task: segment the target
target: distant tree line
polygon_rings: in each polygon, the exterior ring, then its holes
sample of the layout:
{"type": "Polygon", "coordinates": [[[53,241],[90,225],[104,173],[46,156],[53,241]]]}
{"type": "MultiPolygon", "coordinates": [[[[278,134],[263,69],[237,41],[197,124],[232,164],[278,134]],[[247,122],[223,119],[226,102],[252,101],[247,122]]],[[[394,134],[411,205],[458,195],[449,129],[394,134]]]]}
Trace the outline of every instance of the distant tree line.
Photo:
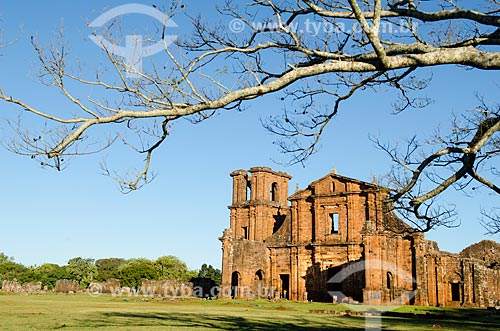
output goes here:
{"type": "Polygon", "coordinates": [[[10,280],[17,279],[20,283],[33,282],[41,282],[43,287],[47,286],[49,290],[53,289],[57,281],[61,279],[77,280],[82,288],[86,288],[92,282],[102,282],[112,278],[120,280],[122,286],[139,287],[143,279],[153,280],[166,279],[174,279],[188,281],[194,278],[208,278],[213,280],[217,286],[221,284],[221,271],[210,265],[203,264],[199,270],[189,270],[186,264],[178,258],[172,255],[160,257],[154,261],[144,258],[125,259],[121,258],[111,258],[97,259],[77,257],[70,259],[66,265],[62,266],[57,264],[47,263],[37,266],[25,266],[15,261],[0,251],[0,287],[4,280],[10,280]]]}

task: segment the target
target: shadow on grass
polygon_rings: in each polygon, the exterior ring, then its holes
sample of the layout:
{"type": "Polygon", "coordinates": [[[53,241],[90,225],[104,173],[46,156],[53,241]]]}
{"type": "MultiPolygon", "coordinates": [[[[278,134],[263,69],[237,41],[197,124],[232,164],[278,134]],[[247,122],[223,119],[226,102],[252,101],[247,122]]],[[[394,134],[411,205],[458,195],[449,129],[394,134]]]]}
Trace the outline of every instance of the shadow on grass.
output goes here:
{"type": "Polygon", "coordinates": [[[364,320],[357,319],[358,328],[351,323],[343,323],[342,319],[336,319],[335,323],[330,324],[331,319],[324,321],[324,325],[320,326],[310,324],[319,324],[315,321],[311,321],[306,319],[296,319],[293,323],[282,320],[271,319],[266,321],[235,316],[213,316],[215,315],[206,316],[199,314],[177,313],[132,313],[108,312],[102,314],[102,325],[111,326],[119,326],[123,325],[132,326],[160,326],[190,329],[201,329],[199,328],[226,330],[258,330],[256,331],[269,330],[304,331],[323,331],[335,329],[340,331],[357,330],[364,330],[364,320]]]}
{"type": "Polygon", "coordinates": [[[440,329],[440,328],[456,330],[476,330],[480,331],[491,330],[499,330],[500,319],[500,315],[489,312],[485,309],[463,308],[446,308],[441,310],[431,310],[424,313],[406,313],[390,312],[384,315],[383,325],[388,327],[401,326],[405,325],[408,326],[408,330],[413,329],[417,330],[426,329],[440,329]]]}
{"type": "MultiPolygon", "coordinates": [[[[245,330],[254,330],[261,331],[265,330],[310,331],[337,330],[341,331],[356,330],[365,330],[365,317],[347,317],[323,315],[319,316],[315,314],[305,315],[300,318],[293,318],[289,320],[269,316],[268,319],[254,316],[248,317],[195,313],[177,312],[105,312],[97,314],[94,318],[86,319],[85,326],[90,327],[156,327],[163,327],[173,329],[188,329],[245,330]]],[[[435,312],[412,317],[403,317],[397,316],[383,317],[381,330],[423,330],[439,328],[450,330],[497,330],[500,320],[498,316],[492,315],[483,310],[472,310],[459,309],[435,312]]]]}

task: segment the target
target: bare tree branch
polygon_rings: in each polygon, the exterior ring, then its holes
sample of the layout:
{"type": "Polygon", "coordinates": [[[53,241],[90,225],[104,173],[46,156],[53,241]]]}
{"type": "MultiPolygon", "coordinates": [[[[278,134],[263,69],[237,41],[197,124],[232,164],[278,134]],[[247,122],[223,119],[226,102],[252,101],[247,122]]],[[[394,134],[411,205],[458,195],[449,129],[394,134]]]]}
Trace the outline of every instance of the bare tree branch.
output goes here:
{"type": "MultiPolygon", "coordinates": [[[[498,132],[500,131],[500,106],[487,106],[483,103],[478,108],[470,112],[469,116],[465,117],[465,124],[455,118],[453,122],[452,133],[447,136],[436,135],[428,144],[422,144],[414,138],[407,144],[406,152],[401,153],[400,148],[381,143],[379,139],[372,139],[378,147],[387,153],[395,163],[395,167],[387,177],[387,185],[392,188],[393,193],[387,202],[389,206],[394,205],[397,210],[413,211],[405,215],[412,223],[419,224],[418,219],[426,224],[422,229],[427,230],[444,222],[449,224],[448,219],[439,220],[438,213],[429,207],[436,204],[436,199],[452,186],[465,193],[469,186],[474,191],[479,187],[489,190],[495,194],[500,194],[500,187],[494,182],[499,180],[498,173],[493,166],[495,157],[500,156],[498,132]],[[426,151],[431,146],[445,146],[432,154],[426,151]],[[480,185],[472,188],[473,184],[480,185]]],[[[481,224],[489,227],[491,233],[495,233],[500,221],[497,214],[493,213],[487,216],[488,221],[481,224]]],[[[454,216],[451,209],[441,206],[437,209],[451,212],[447,216],[454,216]]],[[[483,209],[482,214],[486,216],[487,212],[483,209]]]]}
{"type": "MultiPolygon", "coordinates": [[[[202,17],[192,17],[193,33],[181,37],[173,44],[165,39],[166,25],[144,39],[161,43],[163,60],[149,63],[129,77],[131,64],[108,47],[104,40],[119,42],[124,37],[114,31],[121,23],[115,20],[105,27],[101,45],[111,70],[95,70],[95,74],[71,69],[72,58],[62,31],[52,45],[44,47],[34,40],[32,44],[40,64],[40,80],[45,84],[57,88],[70,104],[71,109],[42,109],[10,94],[7,86],[0,88],[0,99],[17,106],[24,112],[45,122],[38,130],[24,128],[20,122],[12,126],[18,138],[6,144],[10,150],[60,170],[65,157],[100,151],[119,140],[139,155],[145,155],[143,168],[124,177],[102,165],[103,172],[117,180],[122,190],[126,193],[137,189],[154,178],[150,170],[152,157],[172,132],[173,125],[181,118],[197,123],[211,118],[222,110],[237,110],[247,106],[247,101],[269,94],[280,93],[284,111],[282,115],[271,110],[262,122],[267,129],[278,136],[277,145],[292,157],[289,163],[301,163],[317,151],[323,135],[345,104],[355,95],[369,89],[392,88],[400,96],[394,103],[394,113],[429,105],[433,101],[420,93],[432,79],[418,74],[421,68],[454,65],[486,71],[500,70],[500,56],[497,50],[500,45],[500,5],[497,0],[486,0],[459,3],[455,1],[307,0],[249,0],[244,3],[227,0],[219,9],[222,22],[205,24],[202,17]],[[94,135],[97,127],[109,127],[112,134],[104,139],[94,135]],[[93,88],[94,95],[87,94],[74,86],[93,88]],[[230,22],[236,22],[241,29],[231,31],[230,22]]],[[[387,185],[392,191],[387,208],[410,221],[415,230],[426,231],[436,226],[455,226],[458,222],[454,207],[443,203],[441,196],[452,187],[467,192],[479,186],[496,194],[500,193],[497,179],[500,171],[490,162],[500,151],[500,116],[497,107],[483,105],[463,118],[453,120],[450,134],[436,134],[430,141],[409,140],[402,150],[376,140],[376,144],[394,161],[394,167],[387,178],[387,185]]],[[[175,18],[177,7],[175,2],[166,14],[175,18]]]]}

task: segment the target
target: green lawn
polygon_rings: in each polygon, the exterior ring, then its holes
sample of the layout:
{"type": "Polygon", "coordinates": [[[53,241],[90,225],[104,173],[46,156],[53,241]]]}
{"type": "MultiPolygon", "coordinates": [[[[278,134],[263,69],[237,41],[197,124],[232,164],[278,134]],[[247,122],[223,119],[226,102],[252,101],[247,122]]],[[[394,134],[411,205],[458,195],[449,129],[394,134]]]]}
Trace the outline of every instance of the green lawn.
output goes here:
{"type": "MultiPolygon", "coordinates": [[[[348,307],[340,305],[313,303],[250,301],[216,300],[208,301],[197,300],[173,301],[166,299],[145,300],[141,297],[113,297],[106,295],[95,297],[88,295],[54,295],[50,294],[34,296],[8,295],[1,294],[0,299],[0,330],[77,330],[96,329],[119,330],[282,330],[292,331],[297,330],[310,331],[325,330],[365,330],[365,324],[375,326],[380,320],[376,317],[367,318],[360,316],[339,316],[331,314],[311,313],[311,310],[342,310],[369,309],[366,307],[348,307]]],[[[399,311],[431,316],[426,318],[382,317],[382,330],[432,330],[441,327],[445,330],[497,330],[500,322],[500,316],[494,316],[484,310],[446,309],[415,307],[401,307],[399,311]]]]}

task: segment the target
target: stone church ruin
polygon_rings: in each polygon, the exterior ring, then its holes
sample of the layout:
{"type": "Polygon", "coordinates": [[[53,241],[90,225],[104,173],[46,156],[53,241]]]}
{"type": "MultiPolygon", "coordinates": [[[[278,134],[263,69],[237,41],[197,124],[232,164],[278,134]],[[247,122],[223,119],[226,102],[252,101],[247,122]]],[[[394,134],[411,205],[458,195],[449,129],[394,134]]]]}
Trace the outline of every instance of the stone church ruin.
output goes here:
{"type": "Polygon", "coordinates": [[[278,297],[296,300],[359,302],[365,304],[408,304],[442,306],[460,306],[481,307],[498,305],[500,298],[500,244],[493,241],[482,241],[465,249],[459,255],[440,251],[436,242],[425,240],[423,233],[411,233],[392,230],[410,227],[392,213],[384,212],[383,204],[389,192],[379,185],[341,176],[333,172],[313,182],[306,188],[288,196],[288,185],[291,175],[264,167],[253,167],[249,171],[237,170],[231,173],[233,180],[233,194],[230,208],[230,227],[224,231],[221,239],[223,252],[221,288],[231,289],[220,294],[227,297],[278,297]]]}

